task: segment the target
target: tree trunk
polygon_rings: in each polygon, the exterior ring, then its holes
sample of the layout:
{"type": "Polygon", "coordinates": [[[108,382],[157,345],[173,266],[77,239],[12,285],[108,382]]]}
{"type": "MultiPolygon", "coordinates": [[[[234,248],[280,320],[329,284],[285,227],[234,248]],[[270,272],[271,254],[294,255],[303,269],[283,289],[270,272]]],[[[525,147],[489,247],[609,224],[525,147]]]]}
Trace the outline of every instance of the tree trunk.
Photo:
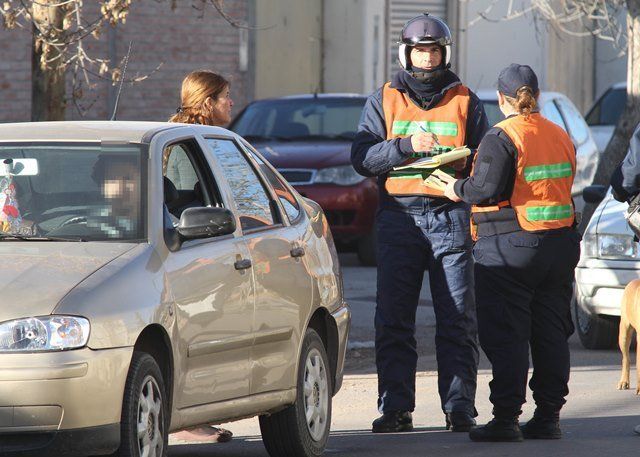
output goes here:
{"type": "MultiPolygon", "coordinates": [[[[66,104],[65,95],[65,69],[63,65],[63,61],[57,48],[53,46],[47,46],[43,40],[40,31],[46,31],[52,28],[63,31],[64,9],[59,6],[46,6],[47,3],[54,4],[60,0],[40,0],[33,3],[33,18],[38,27],[33,26],[32,45],[32,88],[31,121],[45,121],[64,120],[66,104]]],[[[47,41],[53,41],[51,37],[47,37],[47,41]]]]}
{"type": "MultiPolygon", "coordinates": [[[[624,158],[628,150],[631,136],[640,122],[640,0],[627,0],[628,59],[627,74],[627,98],[625,108],[617,124],[612,137],[605,150],[595,174],[593,183],[608,186],[612,175],[615,168],[624,158]]],[[[584,232],[589,221],[597,206],[592,204],[585,204],[579,231],[584,232]]]]}

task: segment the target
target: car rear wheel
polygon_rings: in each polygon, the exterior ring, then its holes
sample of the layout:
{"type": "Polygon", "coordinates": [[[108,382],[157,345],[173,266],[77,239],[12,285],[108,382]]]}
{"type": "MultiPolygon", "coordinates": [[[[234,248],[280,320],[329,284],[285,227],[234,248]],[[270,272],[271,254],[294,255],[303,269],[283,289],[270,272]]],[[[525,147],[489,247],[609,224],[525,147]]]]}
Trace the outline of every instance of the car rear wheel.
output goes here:
{"type": "Polygon", "coordinates": [[[313,457],[322,455],[329,435],[331,419],[332,393],[331,375],[325,348],[321,339],[314,329],[307,329],[304,340],[301,354],[297,384],[296,402],[284,410],[274,414],[260,416],[259,421],[264,444],[271,457],[313,457]]]}
{"type": "Polygon", "coordinates": [[[146,353],[135,351],[132,360],[127,379],[124,395],[121,423],[121,445],[115,456],[120,457],[166,457],[168,453],[168,416],[164,381],[159,367],[154,358],[146,353]]]}
{"type": "Polygon", "coordinates": [[[577,331],[582,345],[587,349],[608,349],[617,347],[619,328],[619,320],[612,316],[601,316],[587,312],[574,299],[574,307],[577,331]]]}
{"type": "Polygon", "coordinates": [[[377,248],[376,231],[374,227],[370,233],[362,237],[358,241],[357,248],[357,252],[358,258],[360,262],[363,266],[377,266],[377,248]]]}

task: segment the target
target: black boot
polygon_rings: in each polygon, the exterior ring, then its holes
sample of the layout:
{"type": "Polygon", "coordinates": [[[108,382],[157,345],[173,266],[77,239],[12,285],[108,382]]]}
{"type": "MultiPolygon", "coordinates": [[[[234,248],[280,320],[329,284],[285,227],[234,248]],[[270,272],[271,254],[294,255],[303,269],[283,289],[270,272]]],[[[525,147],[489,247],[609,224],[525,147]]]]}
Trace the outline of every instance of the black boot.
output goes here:
{"type": "Polygon", "coordinates": [[[461,411],[454,411],[446,414],[446,429],[455,432],[468,432],[472,427],[476,425],[476,421],[469,413],[461,411]]]}
{"type": "Polygon", "coordinates": [[[518,417],[503,418],[495,417],[489,422],[485,426],[475,427],[470,430],[469,436],[472,441],[483,442],[519,442],[523,441],[523,436],[518,423],[518,417]]]}
{"type": "Polygon", "coordinates": [[[532,419],[522,426],[522,432],[525,439],[561,439],[562,435],[559,423],[559,413],[542,414],[537,409],[532,419]]]}
{"type": "Polygon", "coordinates": [[[412,416],[410,411],[390,411],[385,413],[380,417],[372,422],[372,433],[385,433],[408,432],[413,431],[412,416]]]}

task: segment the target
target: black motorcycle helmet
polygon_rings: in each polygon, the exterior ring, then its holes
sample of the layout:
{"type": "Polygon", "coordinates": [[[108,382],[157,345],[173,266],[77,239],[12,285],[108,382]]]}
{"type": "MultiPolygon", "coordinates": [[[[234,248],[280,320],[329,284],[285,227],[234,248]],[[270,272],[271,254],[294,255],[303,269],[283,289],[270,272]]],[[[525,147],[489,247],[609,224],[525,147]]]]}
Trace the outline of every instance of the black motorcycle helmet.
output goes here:
{"type": "Polygon", "coordinates": [[[451,47],[453,42],[450,30],[447,24],[440,18],[425,13],[412,19],[407,22],[402,29],[399,43],[399,59],[401,67],[419,81],[428,82],[436,80],[443,76],[446,69],[450,68],[451,54],[451,47]],[[443,56],[441,65],[435,69],[427,71],[420,69],[413,69],[410,58],[411,48],[419,44],[436,44],[441,47],[443,56]]]}

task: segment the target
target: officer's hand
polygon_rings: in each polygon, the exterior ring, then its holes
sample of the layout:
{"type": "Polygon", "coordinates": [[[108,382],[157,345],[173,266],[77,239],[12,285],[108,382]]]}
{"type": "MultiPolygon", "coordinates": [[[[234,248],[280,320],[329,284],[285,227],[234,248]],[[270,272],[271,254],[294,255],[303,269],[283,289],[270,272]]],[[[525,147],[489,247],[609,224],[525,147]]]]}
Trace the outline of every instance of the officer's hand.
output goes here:
{"type": "Polygon", "coordinates": [[[467,157],[464,157],[450,163],[450,165],[454,170],[459,171],[463,170],[466,166],[467,162],[467,157]]]}
{"type": "Polygon", "coordinates": [[[432,133],[428,132],[419,132],[411,136],[411,141],[412,147],[415,152],[428,152],[432,150],[434,146],[438,145],[438,139],[436,135],[432,133]]]}
{"type": "Polygon", "coordinates": [[[454,190],[454,186],[457,181],[458,180],[451,180],[446,186],[444,192],[445,197],[446,197],[454,202],[460,202],[461,198],[457,196],[457,195],[454,190]]]}

